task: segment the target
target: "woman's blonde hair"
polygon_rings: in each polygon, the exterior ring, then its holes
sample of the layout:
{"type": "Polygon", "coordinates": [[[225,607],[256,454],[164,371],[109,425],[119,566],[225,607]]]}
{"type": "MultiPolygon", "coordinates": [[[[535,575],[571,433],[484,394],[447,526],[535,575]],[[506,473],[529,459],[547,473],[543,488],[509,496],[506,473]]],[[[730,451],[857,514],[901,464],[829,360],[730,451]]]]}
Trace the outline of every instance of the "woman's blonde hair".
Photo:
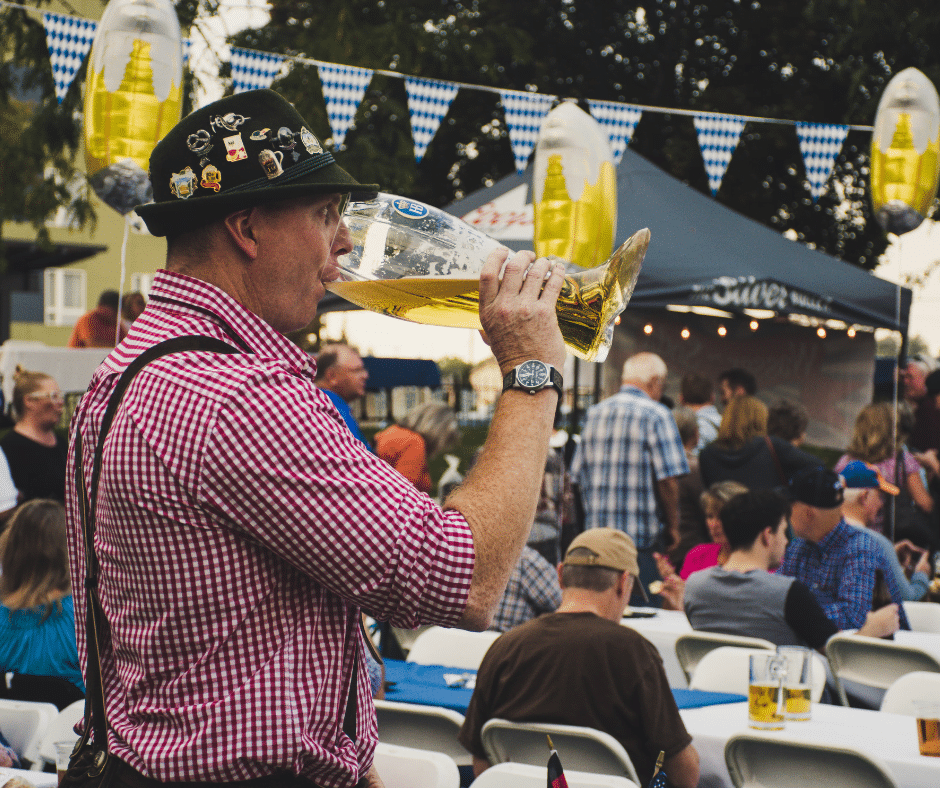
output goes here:
{"type": "Polygon", "coordinates": [[[61,607],[60,600],[71,592],[67,553],[65,511],[59,502],[47,499],[35,499],[20,506],[11,517],[0,539],[0,599],[10,611],[42,607],[46,616],[61,607]]]}
{"type": "Polygon", "coordinates": [[[438,402],[428,402],[414,408],[399,422],[400,426],[418,434],[425,440],[426,456],[430,457],[454,447],[460,441],[460,431],[458,426],[456,414],[445,404],[438,402]]]}
{"type": "Polygon", "coordinates": [[[710,504],[715,506],[717,514],[727,502],[737,495],[748,492],[748,488],[741,483],[731,480],[717,482],[712,484],[708,489],[701,493],[699,501],[703,512],[707,515],[710,504]]]}
{"type": "Polygon", "coordinates": [[[53,380],[51,376],[42,372],[28,371],[17,365],[14,375],[14,387],[12,397],[12,402],[15,418],[21,419],[25,411],[24,404],[25,398],[42,387],[46,381],[53,380]]]}
{"type": "Polygon", "coordinates": [[[768,408],[763,402],[755,397],[746,395],[732,398],[725,407],[716,440],[722,447],[732,449],[739,449],[755,437],[766,435],[767,431],[768,408]]]}
{"type": "Polygon", "coordinates": [[[846,452],[854,458],[868,463],[875,464],[894,456],[900,448],[902,437],[899,430],[895,434],[894,411],[889,403],[876,403],[864,407],[859,413],[856,419],[852,437],[846,452]]]}

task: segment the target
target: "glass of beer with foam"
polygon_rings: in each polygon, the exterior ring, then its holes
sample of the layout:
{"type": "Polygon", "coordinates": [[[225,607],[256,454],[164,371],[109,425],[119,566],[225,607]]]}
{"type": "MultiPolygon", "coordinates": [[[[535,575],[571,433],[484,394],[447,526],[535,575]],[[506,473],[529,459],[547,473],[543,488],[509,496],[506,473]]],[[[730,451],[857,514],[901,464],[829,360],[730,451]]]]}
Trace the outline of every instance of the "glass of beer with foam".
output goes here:
{"type": "Polygon", "coordinates": [[[811,702],[813,679],[813,657],[811,651],[807,648],[795,646],[778,646],[777,653],[786,660],[786,677],[784,681],[785,715],[786,720],[807,721],[811,719],[811,702]]]}
{"type": "Polygon", "coordinates": [[[750,657],[749,702],[748,700],[749,727],[766,730],[783,730],[785,715],[784,682],[786,674],[786,659],[774,652],[768,651],[764,653],[754,653],[750,657]]]}

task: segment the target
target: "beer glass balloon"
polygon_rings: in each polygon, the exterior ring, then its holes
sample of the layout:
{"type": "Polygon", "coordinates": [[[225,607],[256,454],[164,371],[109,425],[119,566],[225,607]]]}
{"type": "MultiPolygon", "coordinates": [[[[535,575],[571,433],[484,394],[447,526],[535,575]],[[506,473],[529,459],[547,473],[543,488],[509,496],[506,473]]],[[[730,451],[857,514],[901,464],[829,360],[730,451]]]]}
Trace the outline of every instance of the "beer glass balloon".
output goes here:
{"type": "MultiPolygon", "coordinates": [[[[344,219],[351,237],[352,251],[340,258],[340,279],[326,285],[332,292],[361,307],[417,323],[479,329],[479,274],[488,255],[502,244],[446,212],[403,197],[380,193],[373,199],[357,199],[355,194],[345,210],[344,219]]],[[[587,269],[567,262],[565,281],[557,306],[559,324],[568,349],[580,359],[603,362],[612,343],[614,323],[630,298],[649,242],[650,232],[644,228],[627,240],[602,265],[587,269]]]]}

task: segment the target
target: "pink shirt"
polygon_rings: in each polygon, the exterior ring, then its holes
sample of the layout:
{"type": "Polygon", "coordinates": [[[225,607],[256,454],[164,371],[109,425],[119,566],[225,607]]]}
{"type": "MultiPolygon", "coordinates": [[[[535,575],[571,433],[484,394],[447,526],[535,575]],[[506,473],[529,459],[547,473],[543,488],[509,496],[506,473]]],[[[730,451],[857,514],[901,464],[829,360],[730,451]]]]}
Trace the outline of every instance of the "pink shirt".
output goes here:
{"type": "MultiPolygon", "coordinates": [[[[107,439],[99,495],[95,545],[101,566],[100,598],[112,630],[112,646],[102,655],[111,752],[147,775],[165,781],[241,781],[287,769],[327,787],[352,786],[371,764],[378,731],[365,668],[359,669],[356,743],[341,731],[355,651],[362,667],[365,649],[357,630],[360,606],[400,627],[457,623],[466,605],[474,563],[473,536],[460,513],[442,510],[353,438],[329,398],[313,385],[315,367],[310,357],[219,289],[187,276],[158,272],[146,312],[96,372],[71,424],[83,434],[85,475],[90,481],[94,442],[108,398],[120,372],[144,349],[168,337],[201,333],[251,351],[232,355],[188,352],[164,357],[145,367],[128,390],[107,439]]],[[[68,508],[71,572],[78,579],[85,573],[73,476],[74,448],[70,449],[68,508]]],[[[85,604],[75,604],[78,650],[85,668],[85,604]]]]}
{"type": "Polygon", "coordinates": [[[684,559],[680,573],[680,578],[685,580],[694,572],[709,568],[717,565],[719,556],[721,549],[721,545],[717,543],[703,543],[692,548],[684,559]]]}

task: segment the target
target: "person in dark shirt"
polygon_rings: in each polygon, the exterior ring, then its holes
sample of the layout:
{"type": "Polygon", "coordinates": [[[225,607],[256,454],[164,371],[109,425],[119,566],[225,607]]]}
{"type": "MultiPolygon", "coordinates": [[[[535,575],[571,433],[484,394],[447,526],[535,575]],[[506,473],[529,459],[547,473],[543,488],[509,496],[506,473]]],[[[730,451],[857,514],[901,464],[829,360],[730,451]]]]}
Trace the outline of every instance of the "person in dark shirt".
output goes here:
{"type": "Polygon", "coordinates": [[[12,401],[17,423],[0,440],[0,448],[5,454],[13,482],[24,501],[47,497],[64,503],[67,444],[63,437],[55,432],[63,413],[64,401],[56,380],[44,373],[19,370],[16,375],[12,401]]]}

